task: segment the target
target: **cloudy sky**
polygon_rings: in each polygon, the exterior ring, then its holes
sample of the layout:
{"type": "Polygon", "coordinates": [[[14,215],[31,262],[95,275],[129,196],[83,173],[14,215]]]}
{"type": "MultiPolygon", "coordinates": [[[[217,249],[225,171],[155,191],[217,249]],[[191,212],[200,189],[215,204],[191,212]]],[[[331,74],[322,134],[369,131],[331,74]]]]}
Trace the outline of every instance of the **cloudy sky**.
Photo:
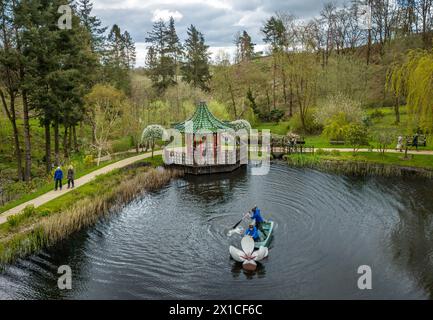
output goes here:
{"type": "MultiPolygon", "coordinates": [[[[136,42],[137,52],[137,66],[143,66],[147,47],[144,41],[146,34],[151,28],[153,22],[161,18],[166,20],[172,15],[176,21],[176,26],[179,37],[184,41],[188,26],[193,24],[203,33],[213,55],[220,50],[225,50],[232,54],[234,34],[238,31],[247,30],[256,45],[256,50],[263,50],[264,47],[260,30],[265,20],[277,11],[287,11],[301,18],[308,19],[318,14],[325,0],[94,0],[94,14],[101,18],[104,25],[118,24],[122,30],[128,30],[136,42]]],[[[345,0],[336,0],[337,3],[345,0]]]]}

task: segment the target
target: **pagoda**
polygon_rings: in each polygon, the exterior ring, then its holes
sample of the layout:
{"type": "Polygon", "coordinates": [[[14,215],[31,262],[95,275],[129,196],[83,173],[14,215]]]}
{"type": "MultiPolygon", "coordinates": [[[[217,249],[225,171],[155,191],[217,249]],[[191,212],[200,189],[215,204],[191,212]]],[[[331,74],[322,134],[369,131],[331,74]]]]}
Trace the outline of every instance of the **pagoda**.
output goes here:
{"type": "Polygon", "coordinates": [[[238,139],[234,139],[234,145],[230,146],[224,145],[226,139],[223,133],[235,133],[230,124],[217,119],[211,112],[205,102],[200,102],[194,114],[186,121],[171,126],[182,134],[183,146],[174,148],[166,147],[165,151],[166,157],[172,159],[172,165],[190,174],[206,174],[226,172],[231,172],[243,166],[246,162],[240,160],[239,143],[238,139]]]}

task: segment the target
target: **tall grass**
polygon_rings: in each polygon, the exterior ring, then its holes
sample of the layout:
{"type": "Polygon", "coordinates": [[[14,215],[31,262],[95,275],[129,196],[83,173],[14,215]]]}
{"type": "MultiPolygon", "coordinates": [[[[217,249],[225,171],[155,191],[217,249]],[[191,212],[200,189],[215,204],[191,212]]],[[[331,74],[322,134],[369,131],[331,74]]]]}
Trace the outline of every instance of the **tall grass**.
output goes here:
{"type": "Polygon", "coordinates": [[[348,175],[361,176],[384,176],[388,177],[403,176],[415,176],[429,179],[433,178],[433,171],[428,169],[422,168],[410,167],[398,165],[377,163],[366,161],[338,160],[334,160],[324,159],[319,156],[303,155],[287,156],[287,161],[290,166],[316,169],[324,171],[348,175]]]}
{"type": "Polygon", "coordinates": [[[180,176],[181,172],[173,170],[157,169],[152,168],[144,172],[141,172],[129,179],[127,179],[108,191],[95,197],[88,197],[78,201],[73,207],[69,208],[62,212],[45,217],[30,227],[0,242],[0,264],[3,265],[13,262],[18,258],[23,257],[38,251],[42,248],[47,247],[67,238],[76,232],[94,224],[102,217],[106,216],[110,213],[115,212],[142,192],[147,191],[153,191],[159,189],[166,184],[172,179],[180,176]]]}

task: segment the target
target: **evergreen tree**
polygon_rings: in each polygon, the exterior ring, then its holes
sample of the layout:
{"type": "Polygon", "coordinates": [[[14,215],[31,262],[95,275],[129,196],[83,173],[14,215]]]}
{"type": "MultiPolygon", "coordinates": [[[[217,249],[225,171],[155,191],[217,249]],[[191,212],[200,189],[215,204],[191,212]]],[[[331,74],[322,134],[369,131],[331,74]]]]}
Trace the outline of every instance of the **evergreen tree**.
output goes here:
{"type": "Polygon", "coordinates": [[[129,71],[135,59],[135,46],[128,32],[126,35],[129,38],[125,42],[125,34],[122,33],[118,25],[115,24],[110,31],[107,40],[106,50],[103,58],[105,74],[105,81],[114,85],[118,89],[122,90],[127,93],[130,91],[130,82],[129,71]]]}
{"type": "Polygon", "coordinates": [[[182,67],[182,74],[184,79],[187,83],[191,83],[195,87],[200,88],[208,92],[209,88],[208,83],[211,77],[209,70],[209,58],[208,47],[206,44],[202,33],[197,30],[192,24],[187,30],[188,37],[185,43],[185,61],[182,67]]]}
{"type": "Polygon", "coordinates": [[[128,68],[129,69],[133,69],[135,65],[136,61],[136,51],[135,44],[133,40],[128,31],[125,31],[122,36],[123,41],[124,45],[125,54],[124,55],[126,59],[126,64],[128,68]]]}
{"type": "Polygon", "coordinates": [[[239,62],[247,61],[251,60],[254,56],[254,48],[255,44],[253,43],[252,42],[250,35],[244,30],[241,35],[237,35],[236,43],[237,47],[237,56],[236,60],[239,62]]]}
{"type": "Polygon", "coordinates": [[[163,20],[159,20],[154,23],[152,30],[148,34],[145,41],[153,48],[151,54],[153,55],[152,59],[147,59],[149,69],[152,70],[151,72],[154,86],[160,94],[168,88],[169,86],[174,84],[174,78],[176,73],[175,66],[172,49],[175,44],[175,33],[170,32],[163,20]],[[172,48],[169,47],[169,43],[171,43],[172,48]]]}
{"type": "Polygon", "coordinates": [[[173,66],[171,67],[174,68],[174,82],[178,83],[177,82],[178,78],[178,68],[181,57],[183,52],[182,51],[182,46],[180,42],[175,28],[174,21],[173,17],[170,17],[169,23],[167,31],[167,52],[168,56],[172,59],[173,66]]]}
{"type": "Polygon", "coordinates": [[[89,0],[77,0],[76,9],[77,14],[79,17],[84,27],[89,31],[92,36],[92,50],[95,52],[99,52],[101,53],[104,49],[105,39],[104,35],[108,27],[101,27],[102,23],[98,17],[91,15],[93,8],[93,3],[89,0]]]}

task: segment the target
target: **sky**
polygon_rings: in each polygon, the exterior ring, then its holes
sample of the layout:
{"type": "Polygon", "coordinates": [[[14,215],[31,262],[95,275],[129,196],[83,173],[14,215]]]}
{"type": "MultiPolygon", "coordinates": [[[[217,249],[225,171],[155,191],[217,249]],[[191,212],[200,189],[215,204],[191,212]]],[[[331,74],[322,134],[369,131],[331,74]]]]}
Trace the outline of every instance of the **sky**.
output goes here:
{"type": "MultiPolygon", "coordinates": [[[[261,51],[267,49],[263,43],[260,29],[268,18],[278,11],[288,11],[300,19],[308,19],[318,15],[323,5],[326,0],[189,0],[94,0],[94,15],[98,16],[107,27],[117,23],[122,30],[127,30],[132,36],[136,43],[137,55],[137,66],[143,66],[145,61],[146,49],[145,37],[147,32],[151,30],[153,22],[159,19],[168,20],[170,16],[173,16],[178,34],[182,42],[186,39],[186,29],[192,24],[204,34],[205,40],[210,47],[212,58],[222,49],[233,56],[234,48],[233,42],[236,32],[246,30],[256,44],[256,51],[261,51]]],[[[338,3],[344,0],[333,0],[338,3]]]]}

